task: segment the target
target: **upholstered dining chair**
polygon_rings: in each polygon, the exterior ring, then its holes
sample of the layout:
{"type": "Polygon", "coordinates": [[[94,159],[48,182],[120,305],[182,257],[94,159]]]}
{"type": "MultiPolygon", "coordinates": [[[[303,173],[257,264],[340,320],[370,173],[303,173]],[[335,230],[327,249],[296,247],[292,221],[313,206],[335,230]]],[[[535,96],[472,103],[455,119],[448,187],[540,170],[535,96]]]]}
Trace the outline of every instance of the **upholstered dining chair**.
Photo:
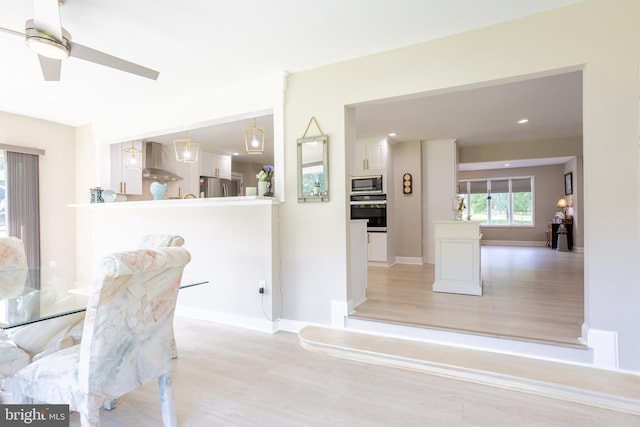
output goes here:
{"type": "MultiPolygon", "coordinates": [[[[14,237],[0,237],[0,304],[5,304],[4,300],[16,297],[23,292],[28,274],[27,262],[22,241],[14,237]]],[[[3,383],[0,389],[5,389],[9,387],[5,382],[5,380],[27,365],[30,360],[30,355],[11,341],[3,332],[0,336],[0,379],[3,383]]]]}
{"type": "Polygon", "coordinates": [[[100,426],[100,408],[105,404],[155,379],[159,386],[163,422],[165,426],[176,426],[177,422],[171,384],[171,359],[170,355],[171,329],[180,282],[184,267],[190,260],[190,253],[184,248],[171,247],[158,249],[139,249],[134,251],[115,253],[104,258],[100,276],[91,288],[81,343],[39,359],[18,372],[13,379],[15,402],[25,403],[35,401],[53,404],[69,404],[71,410],[80,412],[82,426],[100,426]]]}
{"type": "Polygon", "coordinates": [[[138,248],[145,249],[154,249],[168,247],[180,247],[184,245],[184,239],[181,235],[163,234],[149,234],[143,236],[140,241],[138,248]]]}
{"type": "MultiPolygon", "coordinates": [[[[34,360],[44,355],[74,344],[81,336],[83,313],[71,315],[10,329],[4,334],[4,338],[8,339],[20,349],[28,353],[28,360],[34,360]]],[[[37,302],[46,297],[36,290],[25,294],[25,285],[28,275],[28,266],[23,242],[15,237],[1,237],[0,242],[0,299],[6,299],[20,296],[21,304],[28,306],[33,300],[37,302]]],[[[8,314],[18,316],[18,314],[7,310],[8,314]]]]}
{"type": "MultiPolygon", "coordinates": [[[[184,239],[181,235],[165,234],[149,234],[143,236],[140,241],[138,248],[147,249],[154,249],[168,247],[181,247],[184,243],[184,239]]],[[[173,325],[172,328],[172,335],[171,356],[173,360],[178,357],[177,347],[173,330],[173,325]]]]}
{"type": "Polygon", "coordinates": [[[0,275],[0,299],[4,300],[16,297],[23,292],[28,275],[28,266],[25,252],[23,242],[19,239],[15,237],[0,237],[0,271],[3,275],[0,275]]]}

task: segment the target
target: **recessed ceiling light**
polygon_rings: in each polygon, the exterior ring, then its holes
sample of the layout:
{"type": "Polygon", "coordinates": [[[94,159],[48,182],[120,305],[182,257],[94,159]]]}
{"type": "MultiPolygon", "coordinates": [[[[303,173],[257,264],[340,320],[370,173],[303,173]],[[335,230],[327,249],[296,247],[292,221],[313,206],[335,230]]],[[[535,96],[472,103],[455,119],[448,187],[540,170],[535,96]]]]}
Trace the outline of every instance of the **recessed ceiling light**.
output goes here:
{"type": "Polygon", "coordinates": [[[395,132],[391,132],[387,135],[391,137],[397,136],[397,133],[395,132]]]}
{"type": "Polygon", "coordinates": [[[529,122],[529,119],[524,118],[522,119],[521,119],[517,122],[520,124],[524,124],[529,122]]]}

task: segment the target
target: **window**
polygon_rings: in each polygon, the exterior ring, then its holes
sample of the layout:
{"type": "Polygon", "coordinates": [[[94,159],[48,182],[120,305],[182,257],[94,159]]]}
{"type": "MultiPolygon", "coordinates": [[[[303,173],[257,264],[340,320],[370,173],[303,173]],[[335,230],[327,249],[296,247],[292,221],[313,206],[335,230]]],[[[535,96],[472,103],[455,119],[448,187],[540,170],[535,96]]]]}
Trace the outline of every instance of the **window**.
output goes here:
{"type": "Polygon", "coordinates": [[[511,226],[534,226],[533,209],[533,177],[518,177],[516,178],[497,178],[477,180],[459,180],[459,194],[463,195],[467,201],[465,213],[467,217],[484,225],[511,226]]]}

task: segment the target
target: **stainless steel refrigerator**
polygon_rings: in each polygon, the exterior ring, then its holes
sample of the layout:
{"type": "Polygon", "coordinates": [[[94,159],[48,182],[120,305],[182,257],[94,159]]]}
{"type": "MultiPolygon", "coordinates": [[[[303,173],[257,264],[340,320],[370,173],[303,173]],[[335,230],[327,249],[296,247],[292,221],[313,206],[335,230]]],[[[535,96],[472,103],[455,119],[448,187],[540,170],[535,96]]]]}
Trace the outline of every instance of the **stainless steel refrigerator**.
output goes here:
{"type": "Polygon", "coordinates": [[[200,198],[223,197],[237,196],[235,188],[230,180],[221,178],[207,177],[200,177],[200,198]]]}

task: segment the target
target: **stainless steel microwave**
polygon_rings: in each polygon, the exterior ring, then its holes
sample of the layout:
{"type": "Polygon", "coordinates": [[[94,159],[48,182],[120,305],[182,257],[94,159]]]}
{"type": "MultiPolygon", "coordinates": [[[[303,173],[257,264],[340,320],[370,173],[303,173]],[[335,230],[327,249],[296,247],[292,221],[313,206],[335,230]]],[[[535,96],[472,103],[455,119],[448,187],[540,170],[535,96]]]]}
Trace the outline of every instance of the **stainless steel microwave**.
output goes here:
{"type": "Polygon", "coordinates": [[[359,176],[351,178],[351,194],[368,194],[383,193],[383,175],[375,175],[373,176],[359,176]]]}

